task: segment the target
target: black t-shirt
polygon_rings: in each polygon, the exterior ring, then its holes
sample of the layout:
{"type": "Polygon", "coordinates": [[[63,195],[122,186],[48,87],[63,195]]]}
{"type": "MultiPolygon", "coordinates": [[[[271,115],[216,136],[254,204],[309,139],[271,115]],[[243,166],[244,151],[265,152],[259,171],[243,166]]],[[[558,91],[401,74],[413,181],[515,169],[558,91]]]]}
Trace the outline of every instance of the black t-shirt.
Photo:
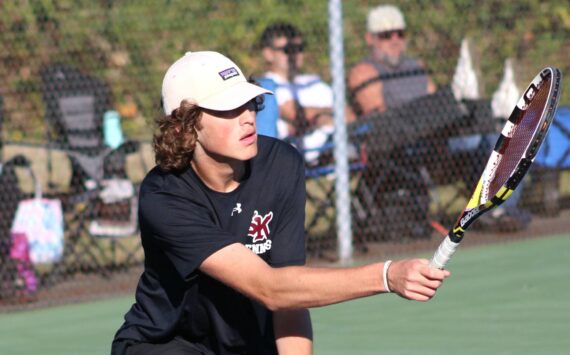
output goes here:
{"type": "Polygon", "coordinates": [[[136,302],[125,316],[125,323],[117,332],[113,351],[119,352],[121,347],[116,345],[124,340],[139,342],[166,342],[176,336],[181,336],[203,348],[218,354],[276,354],[271,312],[260,304],[249,299],[223,284],[200,272],[199,266],[210,255],[229,244],[240,242],[274,267],[305,264],[304,216],[305,198],[304,165],[301,156],[290,144],[259,135],[257,156],[249,161],[246,176],[237,189],[229,193],[222,193],[211,190],[202,182],[191,168],[180,174],[166,173],[156,166],[145,178],[140,190],[139,213],[142,243],[145,253],[145,267],[136,289],[136,302]]]}

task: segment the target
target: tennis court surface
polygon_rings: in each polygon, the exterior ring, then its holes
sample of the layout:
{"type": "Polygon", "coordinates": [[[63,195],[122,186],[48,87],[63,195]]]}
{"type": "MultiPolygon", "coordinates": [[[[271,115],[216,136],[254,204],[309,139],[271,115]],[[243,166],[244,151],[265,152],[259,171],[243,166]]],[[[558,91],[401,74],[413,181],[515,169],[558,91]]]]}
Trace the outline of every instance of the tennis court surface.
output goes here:
{"type": "MultiPolygon", "coordinates": [[[[465,248],[459,251],[449,267],[453,275],[430,303],[418,303],[406,301],[395,296],[378,296],[312,310],[315,338],[315,354],[570,354],[570,265],[570,234],[545,238],[531,239],[503,244],[465,248]]],[[[122,321],[122,317],[132,301],[130,296],[82,304],[76,304],[32,311],[0,315],[0,354],[38,354],[51,355],[108,354],[113,334],[122,321]]]]}

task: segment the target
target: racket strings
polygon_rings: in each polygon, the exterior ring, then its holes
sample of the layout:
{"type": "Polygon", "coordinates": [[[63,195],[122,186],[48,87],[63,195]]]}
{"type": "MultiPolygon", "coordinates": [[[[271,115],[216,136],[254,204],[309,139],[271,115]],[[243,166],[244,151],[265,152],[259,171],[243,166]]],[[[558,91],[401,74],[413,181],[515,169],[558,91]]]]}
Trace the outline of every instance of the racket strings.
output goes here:
{"type": "Polygon", "coordinates": [[[491,181],[488,191],[489,197],[496,195],[499,190],[513,174],[518,166],[521,160],[525,155],[536,133],[540,128],[544,112],[548,103],[550,80],[546,80],[542,84],[533,97],[526,110],[521,113],[510,132],[510,137],[504,136],[502,140],[502,144],[498,147],[498,151],[500,158],[496,167],[495,175],[491,181]]]}

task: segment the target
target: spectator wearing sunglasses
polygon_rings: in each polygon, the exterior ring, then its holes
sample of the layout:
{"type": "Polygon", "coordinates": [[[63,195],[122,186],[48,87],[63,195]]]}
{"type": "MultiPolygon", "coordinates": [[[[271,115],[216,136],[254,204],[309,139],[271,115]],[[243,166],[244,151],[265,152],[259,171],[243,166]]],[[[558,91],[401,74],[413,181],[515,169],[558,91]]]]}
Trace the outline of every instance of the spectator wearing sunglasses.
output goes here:
{"type": "Polygon", "coordinates": [[[370,10],[367,19],[367,32],[364,36],[370,50],[369,55],[350,70],[348,78],[348,84],[352,97],[353,108],[358,115],[365,115],[375,112],[383,112],[388,109],[400,106],[417,98],[435,92],[436,88],[421,62],[406,55],[406,24],[403,15],[399,9],[392,5],[382,5],[370,10]]]}
{"type": "Polygon", "coordinates": [[[301,73],[305,58],[305,43],[302,32],[294,26],[288,23],[279,22],[268,25],[263,32],[259,42],[259,46],[268,71],[258,80],[260,84],[273,90],[279,107],[278,134],[279,139],[294,136],[303,136],[312,132],[320,127],[328,127],[324,130],[332,130],[332,117],[333,95],[331,87],[316,74],[301,73]]]}

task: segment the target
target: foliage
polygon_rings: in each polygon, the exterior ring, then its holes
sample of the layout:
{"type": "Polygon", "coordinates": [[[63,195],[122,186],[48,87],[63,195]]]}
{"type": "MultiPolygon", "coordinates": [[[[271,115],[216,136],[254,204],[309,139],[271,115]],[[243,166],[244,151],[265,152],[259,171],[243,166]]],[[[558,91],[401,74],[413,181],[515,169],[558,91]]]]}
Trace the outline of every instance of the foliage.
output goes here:
{"type": "MultiPolygon", "coordinates": [[[[98,0],[20,0],[0,3],[0,94],[5,97],[6,129],[11,139],[43,139],[41,91],[38,74],[41,67],[52,62],[71,63],[106,80],[112,88],[116,106],[130,107],[131,121],[124,123],[129,135],[148,136],[150,132],[148,125],[159,112],[159,94],[162,75],[170,63],[185,51],[209,49],[224,52],[251,74],[263,73],[263,64],[254,46],[265,25],[277,20],[292,22],[303,30],[308,44],[306,70],[321,74],[330,81],[328,43],[328,1],[274,0],[198,1],[176,0],[136,1],[98,0]]],[[[462,38],[469,37],[475,45],[477,62],[481,72],[486,96],[491,95],[502,75],[504,59],[515,58],[518,83],[522,85],[546,64],[559,66],[564,72],[570,72],[570,62],[565,58],[570,49],[570,10],[566,0],[522,0],[512,3],[496,0],[469,1],[465,0],[446,0],[427,2],[416,0],[394,1],[404,12],[408,26],[409,50],[412,54],[421,57],[431,70],[437,83],[443,86],[451,80],[462,38]]],[[[352,0],[343,2],[346,65],[352,65],[364,56],[367,50],[363,38],[367,10],[376,2],[352,0]]],[[[562,101],[569,105],[570,94],[566,93],[562,101]]]]}

